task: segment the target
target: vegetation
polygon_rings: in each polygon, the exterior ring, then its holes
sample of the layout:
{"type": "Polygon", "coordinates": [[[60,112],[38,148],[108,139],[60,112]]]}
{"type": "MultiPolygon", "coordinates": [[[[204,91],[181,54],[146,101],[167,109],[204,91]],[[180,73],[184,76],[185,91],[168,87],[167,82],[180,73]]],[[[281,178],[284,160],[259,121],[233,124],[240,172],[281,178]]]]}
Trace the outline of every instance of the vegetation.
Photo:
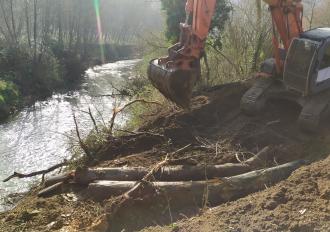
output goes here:
{"type": "Polygon", "coordinates": [[[2,115],[7,115],[13,110],[12,107],[18,104],[19,94],[18,90],[16,85],[11,82],[0,80],[0,120],[2,119],[1,116],[2,115]]]}
{"type": "MultiPolygon", "coordinates": [[[[260,62],[266,58],[271,56],[271,23],[267,6],[263,4],[259,0],[254,2],[248,1],[239,1],[235,3],[225,0],[217,1],[217,6],[207,42],[206,50],[209,66],[213,69],[208,69],[204,62],[202,66],[203,77],[197,88],[201,88],[227,82],[242,80],[250,77],[252,73],[258,69],[260,62]],[[257,18],[255,16],[256,9],[259,13],[257,18]]],[[[162,8],[166,17],[166,29],[165,33],[158,36],[156,40],[154,37],[149,38],[145,38],[144,47],[144,54],[146,54],[142,63],[137,69],[139,76],[145,78],[148,60],[152,58],[166,55],[166,47],[178,40],[179,32],[179,22],[184,20],[185,14],[183,1],[162,0],[162,8]],[[148,41],[157,41],[157,43],[152,43],[148,41]]],[[[151,93],[152,97],[156,94],[151,93]]]]}
{"type": "Polygon", "coordinates": [[[2,84],[2,91],[9,92],[13,89],[18,90],[15,99],[2,97],[0,118],[5,118],[21,104],[27,102],[32,102],[36,99],[50,96],[54,91],[65,88],[70,88],[80,81],[86,68],[90,65],[126,58],[134,51],[132,46],[143,31],[147,28],[151,30],[158,27],[157,20],[151,23],[146,20],[157,16],[154,4],[137,2],[133,0],[116,1],[96,0],[92,1],[86,0],[60,0],[56,1],[46,0],[0,0],[0,80],[2,84]]]}

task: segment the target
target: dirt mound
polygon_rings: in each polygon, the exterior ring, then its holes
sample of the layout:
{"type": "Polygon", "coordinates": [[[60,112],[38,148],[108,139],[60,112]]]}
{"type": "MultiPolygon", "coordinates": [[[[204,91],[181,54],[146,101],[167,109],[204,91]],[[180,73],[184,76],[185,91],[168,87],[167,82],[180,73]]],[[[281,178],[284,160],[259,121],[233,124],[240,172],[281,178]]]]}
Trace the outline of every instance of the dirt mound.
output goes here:
{"type": "Polygon", "coordinates": [[[249,87],[241,83],[232,83],[215,87],[203,92],[192,100],[192,108],[189,112],[174,108],[160,110],[156,115],[144,117],[146,122],[139,130],[153,132],[154,136],[149,133],[116,138],[116,144],[110,141],[102,153],[103,159],[121,158],[101,164],[105,166],[117,166],[121,164],[148,166],[164,158],[166,154],[188,144],[193,144],[182,156],[193,153],[201,153],[211,164],[222,164],[228,162],[237,162],[237,153],[244,160],[268,146],[273,146],[277,148],[279,153],[282,153],[283,160],[277,162],[289,161],[310,155],[328,154],[330,147],[327,143],[330,139],[329,127],[324,126],[318,134],[306,134],[301,132],[296,123],[301,109],[297,105],[286,102],[275,101],[270,103],[263,113],[254,117],[250,117],[241,113],[239,107],[241,97],[249,87]],[[117,145],[120,140],[120,146],[117,145]],[[162,139],[159,135],[163,135],[162,139]]]}
{"type": "Polygon", "coordinates": [[[146,229],[145,231],[165,232],[166,231],[187,231],[191,232],[196,231],[256,231],[293,231],[297,232],[324,231],[329,231],[330,223],[330,156],[327,159],[302,168],[296,171],[291,177],[277,185],[266,190],[249,196],[234,202],[228,203],[223,205],[206,211],[202,216],[190,219],[174,224],[169,227],[160,228],[160,227],[146,229]]]}

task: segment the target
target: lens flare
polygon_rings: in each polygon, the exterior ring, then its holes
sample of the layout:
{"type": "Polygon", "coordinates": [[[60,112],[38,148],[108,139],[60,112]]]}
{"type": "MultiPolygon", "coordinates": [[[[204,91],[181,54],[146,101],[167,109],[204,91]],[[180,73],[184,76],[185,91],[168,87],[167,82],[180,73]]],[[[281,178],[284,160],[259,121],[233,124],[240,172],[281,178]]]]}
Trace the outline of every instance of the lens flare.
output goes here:
{"type": "Polygon", "coordinates": [[[97,24],[98,36],[99,43],[100,49],[100,57],[103,64],[105,61],[104,44],[102,28],[101,18],[100,11],[100,0],[94,0],[94,5],[96,17],[97,24]]]}

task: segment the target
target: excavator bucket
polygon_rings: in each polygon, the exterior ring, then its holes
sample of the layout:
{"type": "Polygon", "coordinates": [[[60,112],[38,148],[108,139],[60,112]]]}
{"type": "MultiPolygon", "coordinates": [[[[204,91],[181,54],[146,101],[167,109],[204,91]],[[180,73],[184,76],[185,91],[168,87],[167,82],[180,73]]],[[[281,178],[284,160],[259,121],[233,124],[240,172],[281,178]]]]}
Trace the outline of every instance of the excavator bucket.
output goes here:
{"type": "Polygon", "coordinates": [[[165,97],[184,109],[190,109],[190,102],[192,95],[192,90],[200,75],[200,69],[198,68],[193,69],[189,70],[182,70],[168,69],[164,66],[159,64],[158,59],[150,60],[148,71],[148,77],[154,87],[158,89],[165,97]]]}

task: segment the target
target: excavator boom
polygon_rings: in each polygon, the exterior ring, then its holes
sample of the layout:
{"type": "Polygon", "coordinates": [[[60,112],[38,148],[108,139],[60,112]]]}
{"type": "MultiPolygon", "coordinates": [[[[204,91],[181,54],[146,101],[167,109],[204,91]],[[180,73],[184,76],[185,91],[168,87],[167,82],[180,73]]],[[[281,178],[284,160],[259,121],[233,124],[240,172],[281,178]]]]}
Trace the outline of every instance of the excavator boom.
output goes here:
{"type": "Polygon", "coordinates": [[[273,26],[273,38],[272,40],[274,48],[274,55],[276,62],[276,69],[278,74],[283,72],[284,63],[283,59],[281,55],[281,50],[284,49],[286,53],[290,46],[293,39],[298,37],[303,31],[302,23],[303,11],[303,6],[300,0],[262,0],[269,5],[270,10],[272,18],[273,26]],[[283,46],[279,45],[281,40],[283,46]]]}
{"type": "Polygon", "coordinates": [[[208,35],[211,23],[212,17],[214,13],[216,4],[216,0],[187,0],[185,9],[186,11],[186,21],[180,24],[181,32],[179,42],[168,49],[168,56],[164,58],[160,58],[150,61],[148,72],[148,77],[152,84],[167,98],[175,103],[179,106],[186,109],[190,108],[190,100],[192,95],[192,91],[195,84],[200,77],[200,59],[204,53],[205,41],[208,35]],[[189,24],[190,18],[192,18],[192,25],[189,24]]]}

